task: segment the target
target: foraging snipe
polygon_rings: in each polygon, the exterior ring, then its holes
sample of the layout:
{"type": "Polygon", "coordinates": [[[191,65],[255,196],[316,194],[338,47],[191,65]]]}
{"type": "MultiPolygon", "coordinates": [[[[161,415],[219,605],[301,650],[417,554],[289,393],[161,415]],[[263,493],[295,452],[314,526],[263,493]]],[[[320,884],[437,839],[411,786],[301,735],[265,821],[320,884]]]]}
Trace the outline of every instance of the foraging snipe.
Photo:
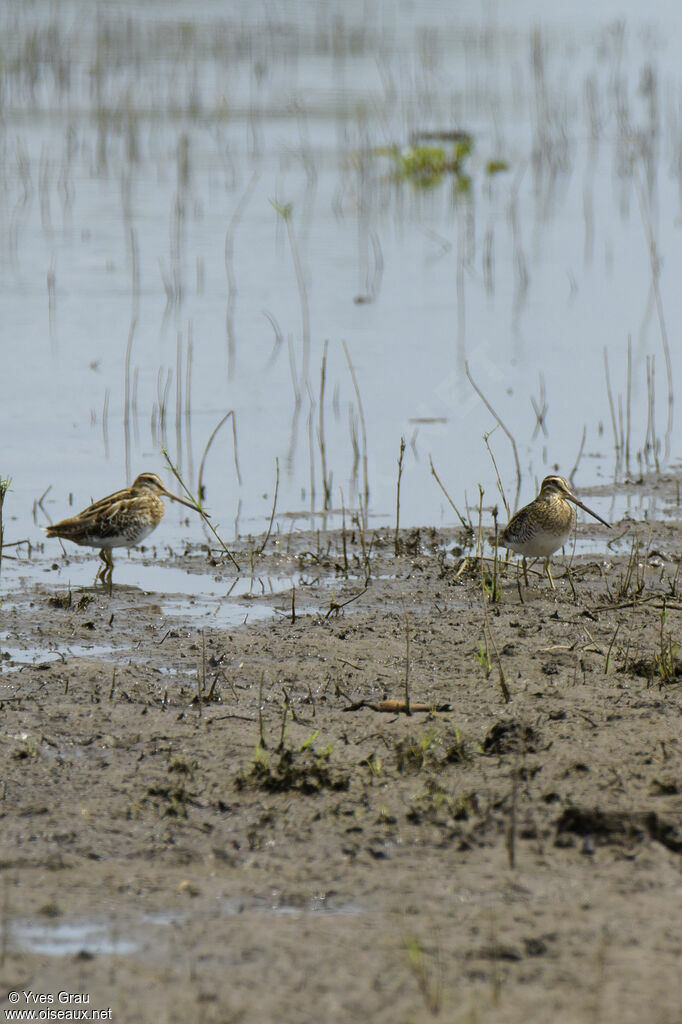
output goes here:
{"type": "Polygon", "coordinates": [[[563,477],[556,475],[544,477],[538,496],[530,503],[519,510],[512,518],[500,536],[500,542],[503,546],[523,556],[525,569],[525,557],[544,557],[546,570],[552,588],[556,590],[551,573],[549,561],[551,555],[566,543],[576,524],[576,505],[610,528],[610,524],[589,508],[573,494],[569,485],[563,477]]]}
{"type": "Polygon", "coordinates": [[[158,526],[165,512],[161,494],[199,512],[197,506],[167,491],[160,478],[154,473],[147,472],[139,475],[130,487],[116,492],[99,500],[76,515],[45,528],[48,537],[58,537],[70,540],[76,544],[100,548],[99,556],[105,564],[99,570],[95,578],[111,585],[113,568],[112,547],[135,547],[158,526]]]}

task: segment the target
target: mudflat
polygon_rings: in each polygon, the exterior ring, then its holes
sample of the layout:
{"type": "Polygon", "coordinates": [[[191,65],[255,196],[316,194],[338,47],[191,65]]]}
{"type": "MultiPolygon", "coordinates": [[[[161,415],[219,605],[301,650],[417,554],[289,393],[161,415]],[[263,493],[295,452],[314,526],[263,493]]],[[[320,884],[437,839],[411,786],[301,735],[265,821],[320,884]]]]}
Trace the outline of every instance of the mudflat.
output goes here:
{"type": "MultiPolygon", "coordinates": [[[[254,564],[247,622],[221,626],[218,608],[192,617],[164,612],[157,594],[119,585],[68,590],[36,578],[27,588],[2,594],[0,701],[4,752],[0,802],[1,995],[18,992],[17,1010],[46,993],[54,1010],[84,1008],[68,996],[88,995],[87,1009],[121,1022],[406,1022],[434,1018],[460,1022],[679,1022],[682,888],[680,523],[666,522],[578,527],[594,553],[554,559],[555,595],[536,564],[525,583],[516,566],[477,557],[477,538],[445,530],[351,532],[273,538],[256,561],[246,540],[235,552],[242,565],[254,564]],[[259,578],[290,576],[291,586],[270,594],[259,578]]],[[[189,548],[173,561],[191,573],[224,576],[227,596],[235,571],[218,553],[189,548]]]]}

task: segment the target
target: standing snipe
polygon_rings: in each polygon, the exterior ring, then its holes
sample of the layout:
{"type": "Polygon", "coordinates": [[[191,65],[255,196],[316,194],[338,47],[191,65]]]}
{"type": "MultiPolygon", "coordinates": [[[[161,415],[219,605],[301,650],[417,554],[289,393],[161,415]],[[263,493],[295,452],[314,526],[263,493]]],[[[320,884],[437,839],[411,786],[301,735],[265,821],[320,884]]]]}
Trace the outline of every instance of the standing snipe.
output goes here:
{"type": "Polygon", "coordinates": [[[556,590],[550,568],[550,555],[564,545],[575,527],[576,513],[574,506],[578,506],[609,528],[610,524],[589,508],[573,494],[567,481],[559,475],[551,475],[544,478],[538,496],[530,503],[519,510],[512,518],[500,536],[500,542],[503,546],[523,556],[525,569],[525,556],[545,558],[545,569],[552,587],[556,590]]]}
{"type": "Polygon", "coordinates": [[[197,506],[169,492],[156,474],[148,472],[139,475],[130,487],[116,492],[99,500],[76,515],[45,528],[48,537],[60,537],[81,545],[97,547],[104,566],[99,569],[96,579],[101,578],[102,582],[111,584],[113,569],[112,547],[135,547],[158,526],[165,512],[161,494],[199,512],[197,506]]]}

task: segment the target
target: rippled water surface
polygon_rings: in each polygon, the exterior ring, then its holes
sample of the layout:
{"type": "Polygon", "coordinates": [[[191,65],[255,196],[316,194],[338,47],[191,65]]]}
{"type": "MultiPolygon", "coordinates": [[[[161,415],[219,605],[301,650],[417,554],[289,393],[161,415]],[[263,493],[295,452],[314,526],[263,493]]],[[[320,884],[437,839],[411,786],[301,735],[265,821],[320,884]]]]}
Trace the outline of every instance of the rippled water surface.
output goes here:
{"type": "MultiPolygon", "coordinates": [[[[682,130],[678,4],[572,4],[570,19],[539,4],[237,3],[0,4],[3,51],[0,99],[0,309],[2,365],[0,476],[13,478],[4,508],[5,540],[40,539],[40,526],[80,508],[146,469],[164,472],[163,446],[194,490],[211,433],[230,410],[207,452],[202,472],[208,506],[226,537],[267,529],[279,466],[275,530],[330,523],[323,509],[370,515],[370,524],[394,521],[399,440],[405,438],[401,496],[401,525],[453,523],[454,513],[430,472],[433,465],[458,508],[499,501],[492,452],[511,503],[518,483],[512,444],[467,377],[466,369],[517,445],[522,501],[555,465],[584,489],[627,472],[614,456],[614,433],[628,449],[631,474],[675,464],[679,434],[670,395],[679,363],[682,130]],[[430,160],[442,149],[442,173],[416,176],[415,160],[430,160]]],[[[199,525],[172,509],[161,529],[168,543],[201,535],[199,525]]]]}

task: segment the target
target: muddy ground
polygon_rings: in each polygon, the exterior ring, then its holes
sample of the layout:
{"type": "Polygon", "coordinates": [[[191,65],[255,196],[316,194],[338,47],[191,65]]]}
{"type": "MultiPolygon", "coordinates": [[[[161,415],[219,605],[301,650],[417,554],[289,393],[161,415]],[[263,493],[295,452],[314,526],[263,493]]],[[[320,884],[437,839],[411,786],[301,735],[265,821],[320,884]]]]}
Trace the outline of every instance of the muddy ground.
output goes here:
{"type": "MultiPolygon", "coordinates": [[[[425,530],[402,533],[397,557],[391,531],[343,537],[337,534],[270,540],[254,575],[291,576],[292,588],[248,599],[273,616],[227,628],[211,614],[189,620],[162,611],[158,595],[127,586],[67,589],[35,574],[24,588],[2,588],[0,678],[3,750],[0,790],[0,983],[3,1012],[11,989],[26,1009],[28,989],[52,997],[52,1009],[84,1007],[57,1001],[59,992],[88,994],[90,1011],[109,1009],[118,1022],[409,1022],[433,1018],[459,1022],[680,1022],[682,931],[681,624],[680,522],[653,524],[619,523],[607,539],[599,525],[579,527],[579,547],[602,552],[555,560],[556,597],[537,571],[525,586],[515,567],[500,568],[495,596],[492,563],[477,561],[475,542],[459,533],[425,530]],[[381,701],[405,701],[432,709],[407,714],[381,701]],[[62,655],[48,659],[27,653],[56,646],[62,655]]],[[[197,547],[175,559],[196,574],[224,574],[226,594],[236,573],[228,564],[197,547]]],[[[248,566],[250,543],[235,553],[248,566]]]]}

